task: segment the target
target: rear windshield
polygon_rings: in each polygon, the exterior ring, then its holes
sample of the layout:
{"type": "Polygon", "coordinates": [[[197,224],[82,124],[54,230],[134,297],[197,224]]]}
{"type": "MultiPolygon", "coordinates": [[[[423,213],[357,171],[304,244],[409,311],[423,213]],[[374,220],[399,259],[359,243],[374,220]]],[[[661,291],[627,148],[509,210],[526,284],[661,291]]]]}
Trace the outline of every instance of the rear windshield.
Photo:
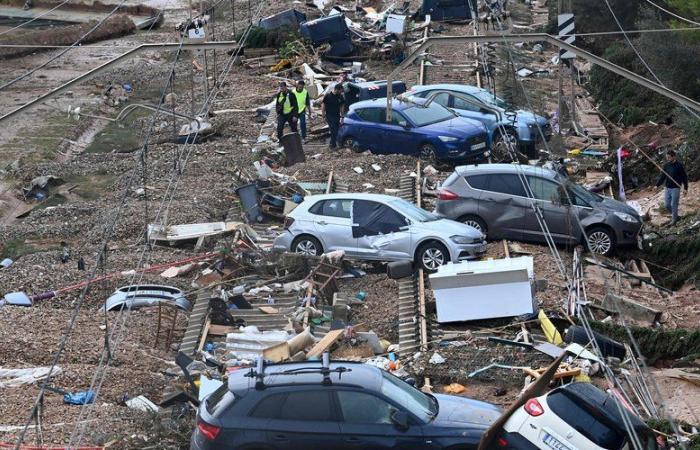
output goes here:
{"type": "Polygon", "coordinates": [[[220,417],[222,413],[228,409],[235,401],[235,398],[234,394],[230,392],[226,382],[206,398],[206,409],[213,417],[220,417]]]}
{"type": "Polygon", "coordinates": [[[610,450],[620,450],[625,443],[625,434],[618,431],[607,423],[607,419],[601,416],[599,412],[592,406],[578,400],[574,400],[570,398],[563,392],[557,392],[547,397],[547,403],[554,413],[595,444],[603,448],[610,450]]]}

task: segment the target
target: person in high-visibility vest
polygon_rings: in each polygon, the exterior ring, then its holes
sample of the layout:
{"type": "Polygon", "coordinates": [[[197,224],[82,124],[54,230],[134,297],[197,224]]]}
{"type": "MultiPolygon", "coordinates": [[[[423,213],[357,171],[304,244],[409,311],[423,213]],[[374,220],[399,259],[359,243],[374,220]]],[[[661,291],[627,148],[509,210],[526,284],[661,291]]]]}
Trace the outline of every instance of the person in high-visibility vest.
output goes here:
{"type": "Polygon", "coordinates": [[[305,87],[305,83],[302,79],[296,82],[296,88],[293,92],[296,98],[298,107],[300,135],[305,143],[306,141],[306,115],[308,114],[310,120],[313,113],[311,106],[310,98],[307,90],[305,87]]]}
{"type": "Polygon", "coordinates": [[[297,127],[296,123],[298,114],[297,98],[287,87],[286,82],[280,82],[280,91],[276,94],[275,103],[277,115],[277,137],[281,140],[284,130],[285,123],[289,123],[290,128],[292,132],[297,132],[297,127]]]}

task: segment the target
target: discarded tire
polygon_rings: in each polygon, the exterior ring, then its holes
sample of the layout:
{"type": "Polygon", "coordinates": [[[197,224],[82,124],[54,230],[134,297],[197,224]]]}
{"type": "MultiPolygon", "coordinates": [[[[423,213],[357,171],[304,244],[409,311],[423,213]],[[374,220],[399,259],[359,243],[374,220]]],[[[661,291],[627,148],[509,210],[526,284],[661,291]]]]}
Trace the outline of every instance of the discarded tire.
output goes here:
{"type": "Polygon", "coordinates": [[[399,279],[408,277],[412,275],[414,271],[413,264],[411,261],[399,261],[397,262],[392,262],[387,264],[387,274],[390,279],[399,279]]]}
{"type": "MultiPolygon", "coordinates": [[[[626,352],[624,345],[599,333],[593,331],[593,335],[601,352],[604,357],[615,357],[620,359],[624,359],[626,352]]],[[[580,326],[572,326],[567,329],[564,339],[566,343],[576,343],[585,346],[589,344],[590,340],[584,327],[580,326]]]]}

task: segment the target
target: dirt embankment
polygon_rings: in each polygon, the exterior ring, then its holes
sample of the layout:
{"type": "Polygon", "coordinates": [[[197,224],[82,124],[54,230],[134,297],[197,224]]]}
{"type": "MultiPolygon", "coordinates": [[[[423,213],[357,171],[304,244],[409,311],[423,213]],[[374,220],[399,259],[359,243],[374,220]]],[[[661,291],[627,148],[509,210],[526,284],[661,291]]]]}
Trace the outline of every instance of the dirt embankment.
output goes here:
{"type": "MultiPolygon", "coordinates": [[[[119,14],[109,18],[93,31],[86,35],[98,22],[94,21],[82,24],[42,30],[29,30],[3,36],[0,40],[0,44],[21,45],[71,45],[79,40],[84,36],[81,43],[85,44],[111,38],[120,37],[131,33],[136,29],[133,21],[125,14],[119,14]]],[[[37,48],[25,47],[0,49],[0,59],[11,58],[34,53],[37,48]]]]}

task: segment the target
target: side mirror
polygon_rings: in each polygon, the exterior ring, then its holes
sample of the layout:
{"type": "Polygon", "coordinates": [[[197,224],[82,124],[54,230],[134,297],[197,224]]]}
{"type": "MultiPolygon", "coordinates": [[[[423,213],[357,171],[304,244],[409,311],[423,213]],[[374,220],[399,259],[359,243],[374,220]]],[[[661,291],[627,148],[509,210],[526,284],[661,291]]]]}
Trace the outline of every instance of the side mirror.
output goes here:
{"type": "Polygon", "coordinates": [[[407,377],[409,378],[405,378],[403,381],[410,385],[415,387],[416,386],[416,382],[415,378],[411,377],[407,377]]]}
{"type": "Polygon", "coordinates": [[[406,121],[400,121],[399,120],[398,125],[404,128],[410,128],[408,122],[406,121]]]}
{"type": "Polygon", "coordinates": [[[396,427],[400,430],[406,430],[409,428],[408,419],[408,415],[405,411],[393,410],[391,414],[391,420],[396,427]]]}
{"type": "Polygon", "coordinates": [[[489,109],[484,108],[480,108],[480,113],[485,114],[495,115],[497,114],[493,111],[489,109]]]}

